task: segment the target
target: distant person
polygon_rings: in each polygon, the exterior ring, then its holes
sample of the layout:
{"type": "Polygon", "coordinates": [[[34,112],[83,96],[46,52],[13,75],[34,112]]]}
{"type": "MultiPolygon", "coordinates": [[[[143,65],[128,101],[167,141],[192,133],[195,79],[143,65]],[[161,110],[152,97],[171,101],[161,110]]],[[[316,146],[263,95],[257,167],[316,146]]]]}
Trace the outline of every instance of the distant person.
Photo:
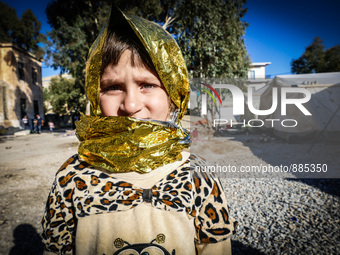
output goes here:
{"type": "Polygon", "coordinates": [[[38,130],[37,123],[37,119],[35,118],[33,118],[31,122],[32,123],[31,126],[31,134],[37,133],[37,128],[38,130]]]}
{"type": "Polygon", "coordinates": [[[198,131],[196,127],[194,130],[194,131],[191,132],[193,139],[197,139],[198,137],[198,131]]]}
{"type": "Polygon", "coordinates": [[[43,124],[44,124],[42,119],[38,113],[36,116],[37,125],[36,123],[36,129],[37,127],[36,132],[39,134],[41,134],[41,132],[43,124]]]}
{"type": "Polygon", "coordinates": [[[51,121],[48,122],[49,128],[51,133],[53,133],[54,127],[54,123],[51,121]]]}
{"type": "Polygon", "coordinates": [[[29,121],[26,114],[22,119],[22,124],[25,130],[26,130],[30,128],[29,125],[29,121]]]}
{"type": "Polygon", "coordinates": [[[76,129],[76,124],[75,124],[78,120],[79,122],[79,117],[76,115],[74,115],[72,119],[72,125],[73,129],[76,129]]]}

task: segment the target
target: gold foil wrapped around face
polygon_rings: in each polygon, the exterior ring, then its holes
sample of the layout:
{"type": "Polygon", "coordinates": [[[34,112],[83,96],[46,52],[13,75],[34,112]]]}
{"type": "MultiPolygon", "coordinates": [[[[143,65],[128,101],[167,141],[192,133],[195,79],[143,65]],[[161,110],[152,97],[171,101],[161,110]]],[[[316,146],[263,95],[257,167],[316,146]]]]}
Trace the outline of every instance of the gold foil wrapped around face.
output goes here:
{"type": "Polygon", "coordinates": [[[178,117],[178,121],[182,119],[188,105],[190,93],[190,87],[186,65],[180,50],[176,42],[170,34],[161,27],[155,23],[135,16],[124,15],[115,5],[112,9],[111,15],[107,25],[103,29],[91,48],[86,68],[86,90],[87,96],[91,104],[91,115],[97,116],[101,114],[99,98],[100,88],[100,74],[102,59],[102,50],[108,29],[112,23],[117,23],[116,26],[122,25],[127,25],[131,28],[131,32],[136,34],[147,51],[151,59],[160,79],[172,101],[180,111],[178,117]]]}
{"type": "Polygon", "coordinates": [[[86,66],[86,93],[91,105],[91,116],[82,115],[80,121],[76,123],[78,137],[81,142],[78,151],[80,158],[95,167],[113,172],[125,172],[134,171],[142,173],[146,173],[156,168],[181,159],[181,151],[190,146],[190,134],[182,128],[179,122],[186,110],[190,91],[186,66],[178,46],[172,36],[155,23],[137,17],[124,15],[121,11],[113,6],[110,19],[90,49],[89,57],[86,66]],[[130,117],[120,116],[101,117],[100,100],[100,84],[102,61],[102,50],[109,29],[115,32],[122,30],[128,31],[137,36],[146,49],[165,88],[172,101],[180,111],[177,120],[178,125],[168,122],[135,119],[130,117]]]}
{"type": "Polygon", "coordinates": [[[87,116],[83,115],[77,125],[77,136],[81,143],[79,147],[78,152],[82,159],[93,166],[113,172],[125,172],[134,171],[142,173],[146,173],[156,168],[181,159],[181,152],[184,148],[188,148],[190,143],[185,140],[191,135],[176,126],[165,126],[164,124],[152,121],[146,121],[128,117],[113,117],[87,116]]]}

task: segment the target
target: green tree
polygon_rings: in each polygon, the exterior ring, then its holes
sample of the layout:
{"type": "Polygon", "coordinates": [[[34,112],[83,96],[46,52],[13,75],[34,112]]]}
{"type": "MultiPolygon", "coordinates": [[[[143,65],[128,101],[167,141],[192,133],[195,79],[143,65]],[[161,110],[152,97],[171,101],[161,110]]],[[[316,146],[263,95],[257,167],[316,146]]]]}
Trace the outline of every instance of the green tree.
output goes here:
{"type": "Polygon", "coordinates": [[[189,71],[193,74],[193,77],[246,77],[250,61],[245,48],[243,38],[247,24],[241,20],[248,10],[243,7],[245,0],[206,0],[185,0],[179,5],[176,14],[178,18],[174,27],[178,34],[177,38],[185,57],[189,71]]]}
{"type": "Polygon", "coordinates": [[[339,72],[340,70],[340,44],[326,50],[325,52],[324,59],[324,66],[325,67],[321,68],[321,72],[339,72]]]}
{"type": "MultiPolygon", "coordinates": [[[[243,39],[244,32],[247,24],[241,20],[247,11],[243,6],[247,0],[207,0],[186,0],[182,1],[176,0],[136,0],[130,1],[116,0],[115,3],[124,11],[131,14],[135,14],[162,24],[166,23],[167,28],[178,41],[188,64],[188,69],[193,72],[194,77],[206,76],[217,77],[245,77],[247,73],[249,62],[243,39]]],[[[100,30],[109,12],[110,1],[98,1],[90,0],[86,1],[76,0],[69,1],[63,0],[55,0],[50,2],[46,10],[49,23],[54,29],[49,34],[51,40],[47,49],[48,54],[47,63],[56,68],[61,68],[61,72],[68,72],[83,85],[84,81],[84,71],[87,53],[91,44],[100,30]]]]}
{"type": "Polygon", "coordinates": [[[85,107],[86,101],[85,97],[82,93],[81,89],[77,88],[74,79],[69,79],[58,76],[51,79],[49,87],[44,89],[44,102],[50,102],[53,112],[60,115],[68,114],[80,111],[82,109],[85,107]]]}
{"type": "Polygon", "coordinates": [[[11,42],[12,42],[13,38],[13,33],[16,29],[19,21],[15,9],[2,2],[0,2],[0,42],[4,43],[11,42]]]}
{"type": "Polygon", "coordinates": [[[15,9],[1,2],[0,3],[0,42],[10,42],[20,47],[25,50],[33,53],[38,59],[42,59],[44,54],[44,50],[38,44],[41,42],[45,42],[46,38],[43,34],[40,33],[41,23],[36,17],[30,9],[28,9],[22,14],[21,18],[18,18],[15,9]]]}
{"type": "Polygon", "coordinates": [[[19,21],[17,29],[14,31],[15,43],[20,47],[28,51],[31,51],[38,59],[42,59],[44,54],[44,50],[38,44],[41,42],[45,42],[46,38],[45,35],[41,34],[40,31],[41,27],[41,23],[36,17],[30,9],[27,9],[22,15],[19,21]]]}
{"type": "Polygon", "coordinates": [[[325,50],[325,45],[324,47],[323,40],[319,37],[315,37],[312,44],[306,47],[305,51],[298,59],[292,60],[291,69],[292,73],[302,74],[306,73],[333,72],[340,71],[340,44],[325,50]]]}

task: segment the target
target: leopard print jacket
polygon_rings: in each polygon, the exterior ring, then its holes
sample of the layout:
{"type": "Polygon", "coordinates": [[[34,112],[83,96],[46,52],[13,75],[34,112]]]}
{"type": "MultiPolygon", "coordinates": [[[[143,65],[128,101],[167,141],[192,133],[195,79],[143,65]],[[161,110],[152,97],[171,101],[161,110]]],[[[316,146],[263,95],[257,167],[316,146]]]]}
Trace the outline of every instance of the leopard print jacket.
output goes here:
{"type": "Polygon", "coordinates": [[[207,165],[204,160],[195,155],[191,155],[184,163],[161,180],[150,189],[142,189],[131,184],[113,177],[109,174],[98,170],[79,160],[78,155],[74,155],[66,161],[58,171],[47,201],[45,212],[42,221],[43,230],[42,237],[47,250],[61,254],[71,253],[73,249],[78,218],[90,215],[129,210],[144,202],[151,203],[156,209],[172,211],[186,211],[189,219],[193,218],[196,231],[195,243],[215,243],[230,238],[236,226],[234,219],[230,218],[225,197],[220,182],[209,173],[195,171],[195,167],[207,165]]]}

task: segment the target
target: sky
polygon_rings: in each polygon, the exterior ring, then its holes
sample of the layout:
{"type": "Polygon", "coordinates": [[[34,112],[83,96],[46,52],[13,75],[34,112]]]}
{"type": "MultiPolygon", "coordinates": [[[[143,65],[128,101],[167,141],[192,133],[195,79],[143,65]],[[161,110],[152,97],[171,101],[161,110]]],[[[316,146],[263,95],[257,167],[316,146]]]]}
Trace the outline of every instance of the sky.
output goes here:
{"type": "MultiPolygon", "coordinates": [[[[305,50],[306,47],[312,43],[314,38],[318,36],[322,38],[326,49],[327,48],[340,44],[340,20],[339,16],[340,4],[340,0],[248,0],[246,6],[249,10],[242,20],[249,24],[244,37],[245,45],[252,62],[272,62],[266,68],[266,75],[273,77],[277,75],[290,74],[291,66],[291,61],[300,57],[305,50]]],[[[1,0],[10,6],[15,8],[19,18],[26,9],[30,8],[38,19],[42,24],[41,33],[45,33],[52,30],[47,21],[45,11],[48,1],[44,0],[1,0]]],[[[43,77],[57,74],[60,72],[47,67],[43,64],[42,73],[43,77]]]]}
{"type": "Polygon", "coordinates": [[[251,59],[254,62],[272,62],[266,68],[266,74],[273,76],[283,74],[290,74],[291,61],[300,57],[305,50],[306,47],[312,43],[314,38],[318,36],[322,39],[326,49],[327,48],[340,44],[340,21],[339,16],[340,4],[340,0],[248,0],[246,5],[248,11],[243,20],[248,22],[250,26],[246,29],[245,40],[245,44],[251,59]]]}

